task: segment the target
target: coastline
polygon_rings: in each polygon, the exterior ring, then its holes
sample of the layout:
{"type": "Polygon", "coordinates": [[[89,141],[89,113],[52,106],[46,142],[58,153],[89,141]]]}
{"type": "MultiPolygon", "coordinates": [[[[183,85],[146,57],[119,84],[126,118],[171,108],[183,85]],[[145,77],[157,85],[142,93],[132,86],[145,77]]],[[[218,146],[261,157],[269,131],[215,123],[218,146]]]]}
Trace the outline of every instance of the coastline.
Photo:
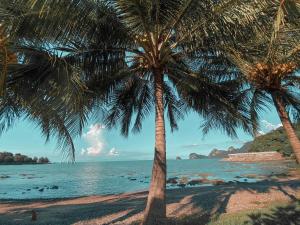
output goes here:
{"type": "MultiPolygon", "coordinates": [[[[74,198],[58,199],[32,200],[1,200],[0,205],[0,224],[58,224],[116,224],[133,224],[141,219],[147,195],[147,191],[138,191],[140,192],[127,193],[115,195],[98,195],[74,198]],[[31,210],[37,211],[37,222],[31,222],[31,210]]],[[[227,214],[263,208],[273,203],[280,202],[290,202],[300,198],[300,175],[299,170],[292,170],[289,177],[270,180],[266,180],[255,183],[246,183],[224,184],[216,186],[203,187],[193,187],[167,190],[167,212],[169,218],[175,220],[185,217],[199,215],[206,215],[227,214]]]]}

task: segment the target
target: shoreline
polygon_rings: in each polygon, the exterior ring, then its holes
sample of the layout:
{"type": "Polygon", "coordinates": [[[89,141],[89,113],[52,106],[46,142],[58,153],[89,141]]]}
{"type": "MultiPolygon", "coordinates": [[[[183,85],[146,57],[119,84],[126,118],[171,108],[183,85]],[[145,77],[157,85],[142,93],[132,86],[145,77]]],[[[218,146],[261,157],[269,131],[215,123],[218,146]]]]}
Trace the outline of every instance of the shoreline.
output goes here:
{"type": "MultiPolygon", "coordinates": [[[[148,191],[133,192],[111,195],[96,195],[81,197],[53,199],[36,199],[14,200],[1,200],[0,205],[0,224],[6,225],[15,224],[74,224],[79,225],[88,224],[134,224],[142,218],[148,191]],[[35,223],[30,220],[32,210],[36,211],[38,220],[35,223]]],[[[275,180],[266,180],[253,183],[246,183],[224,184],[213,186],[192,187],[167,190],[167,212],[169,219],[175,220],[191,216],[228,214],[257,209],[266,207],[270,204],[281,202],[291,202],[300,199],[300,175],[299,170],[293,170],[288,178],[282,178],[275,180]]]]}

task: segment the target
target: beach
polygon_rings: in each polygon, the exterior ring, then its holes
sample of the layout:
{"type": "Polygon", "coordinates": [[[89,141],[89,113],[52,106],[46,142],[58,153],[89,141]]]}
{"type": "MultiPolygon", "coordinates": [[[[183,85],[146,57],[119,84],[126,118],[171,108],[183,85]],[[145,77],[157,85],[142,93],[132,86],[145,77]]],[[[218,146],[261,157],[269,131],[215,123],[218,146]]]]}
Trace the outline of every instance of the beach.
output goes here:
{"type": "MultiPolygon", "coordinates": [[[[260,209],[276,203],[286,203],[296,201],[300,198],[300,177],[299,170],[291,170],[288,176],[275,179],[264,180],[254,183],[239,182],[237,183],[228,183],[206,187],[193,187],[167,190],[167,213],[169,221],[173,221],[166,224],[206,224],[213,218],[218,216],[260,209]],[[191,220],[187,223],[179,221],[186,221],[190,216],[191,220]]],[[[0,204],[0,225],[19,224],[54,224],[58,225],[63,224],[91,225],[106,224],[137,224],[142,218],[142,213],[146,203],[147,191],[139,192],[110,195],[96,195],[92,196],[66,199],[24,200],[3,200],[0,204]],[[37,213],[37,221],[31,221],[32,209],[37,213]]]]}

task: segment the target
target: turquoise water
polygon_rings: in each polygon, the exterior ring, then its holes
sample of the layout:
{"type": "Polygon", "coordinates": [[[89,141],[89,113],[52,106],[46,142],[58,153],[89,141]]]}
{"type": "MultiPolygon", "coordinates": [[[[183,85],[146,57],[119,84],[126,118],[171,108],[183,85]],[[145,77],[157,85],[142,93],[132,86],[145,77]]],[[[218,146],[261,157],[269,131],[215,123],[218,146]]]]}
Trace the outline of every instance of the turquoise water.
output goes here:
{"type": "MultiPolygon", "coordinates": [[[[102,194],[112,194],[144,190],[148,189],[150,178],[152,165],[152,161],[130,161],[126,162],[104,162],[64,164],[30,165],[20,165],[0,166],[0,199],[18,199],[41,198],[53,198],[72,197],[102,194]]],[[[253,163],[249,164],[225,162],[215,159],[203,159],[199,160],[172,160],[168,161],[168,177],[188,177],[189,179],[198,178],[200,173],[210,173],[209,179],[221,179],[228,181],[239,180],[238,176],[247,174],[270,175],[273,173],[285,173],[291,165],[286,163],[279,162],[257,163],[253,163]]],[[[247,179],[247,182],[255,182],[255,179],[247,179]]],[[[168,188],[176,188],[176,186],[168,186],[168,188]]]]}

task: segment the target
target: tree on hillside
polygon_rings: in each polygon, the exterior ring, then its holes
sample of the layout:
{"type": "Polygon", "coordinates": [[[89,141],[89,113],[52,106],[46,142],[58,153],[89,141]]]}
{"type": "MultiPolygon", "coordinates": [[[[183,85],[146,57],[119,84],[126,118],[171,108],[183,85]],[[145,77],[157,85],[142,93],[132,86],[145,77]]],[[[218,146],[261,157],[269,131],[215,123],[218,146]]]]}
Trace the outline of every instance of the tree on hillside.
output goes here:
{"type": "MultiPolygon", "coordinates": [[[[20,73],[22,82],[14,82],[16,77],[8,78],[8,83],[12,80],[13,85],[9,96],[15,94],[22,99],[24,93],[18,93],[24,82],[28,85],[40,78],[40,63],[43,62],[47,69],[46,78],[53,78],[55,90],[59,93],[68,87],[62,82],[56,71],[66,70],[75,81],[82,82],[87,90],[79,95],[81,100],[70,106],[71,115],[84,116],[86,111],[104,106],[108,111],[104,121],[109,128],[120,125],[121,133],[126,136],[132,131],[137,132],[142,129],[142,121],[153,110],[155,114],[155,143],[152,176],[143,224],[154,224],[162,222],[166,217],[165,191],[166,187],[166,152],[165,119],[166,114],[172,130],[178,129],[177,121],[182,118],[187,110],[194,110],[205,118],[205,131],[211,128],[221,128],[231,135],[235,135],[235,128],[241,127],[248,131],[249,119],[245,113],[245,106],[236,93],[240,85],[235,80],[225,77],[221,79],[198,72],[198,66],[215,54],[213,47],[215,43],[241,38],[239,31],[245,25],[256,19],[262,9],[268,6],[267,1],[255,1],[245,6],[235,1],[225,1],[218,4],[214,1],[172,0],[154,1],[150,0],[82,1],[20,1],[24,4],[6,4],[25,17],[8,25],[13,28],[12,35],[18,41],[20,56],[33,64],[38,73],[20,73]],[[206,57],[200,57],[202,48],[210,52],[206,57]]],[[[53,107],[54,103],[60,96],[52,94],[49,90],[38,89],[44,98],[37,98],[35,105],[25,100],[30,115],[41,117],[41,124],[46,133],[53,122],[55,126],[69,124],[71,120],[56,122],[57,114],[60,121],[68,112],[55,107],[43,109],[43,101],[50,99],[52,101],[46,103],[53,107]],[[48,121],[49,116],[56,119],[48,121]]],[[[7,99],[9,107],[17,98],[13,97],[7,99]]],[[[25,60],[20,68],[29,68],[25,60]]],[[[70,100],[69,95],[59,102],[63,105],[65,99],[70,100]]]]}
{"type": "Polygon", "coordinates": [[[297,73],[300,68],[300,22],[300,3],[295,1],[283,1],[278,2],[279,7],[275,15],[274,25],[272,29],[266,30],[263,35],[258,34],[247,43],[243,43],[233,48],[231,47],[227,49],[229,57],[245,76],[246,81],[252,86],[249,90],[252,94],[251,111],[253,121],[257,124],[258,113],[267,102],[272,102],[276,108],[281,121],[292,147],[295,156],[298,163],[300,163],[300,141],[296,134],[295,130],[291,121],[290,115],[294,115],[296,119],[300,114],[300,96],[299,92],[300,84],[300,79],[297,73]]]}

